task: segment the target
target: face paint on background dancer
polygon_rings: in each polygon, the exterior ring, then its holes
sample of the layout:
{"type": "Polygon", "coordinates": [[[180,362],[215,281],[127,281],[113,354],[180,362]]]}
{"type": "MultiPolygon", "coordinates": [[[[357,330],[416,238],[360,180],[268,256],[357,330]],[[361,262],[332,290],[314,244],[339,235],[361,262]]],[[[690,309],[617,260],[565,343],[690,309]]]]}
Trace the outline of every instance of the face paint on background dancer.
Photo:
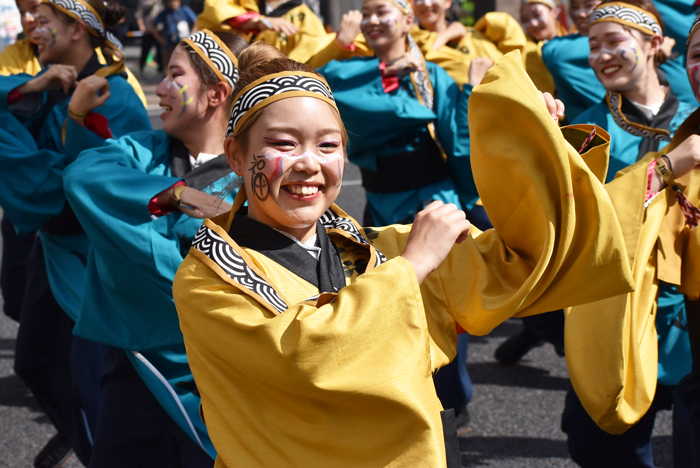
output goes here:
{"type": "MultiPolygon", "coordinates": [[[[311,158],[316,161],[319,165],[325,166],[329,170],[334,170],[337,163],[338,176],[342,179],[342,162],[344,157],[342,154],[336,153],[325,155],[319,155],[308,151],[300,155],[290,152],[288,153],[271,150],[267,150],[260,158],[264,158],[273,168],[273,170],[269,177],[269,181],[273,182],[283,174],[294,164],[299,161],[307,158],[311,158]]],[[[329,141],[320,143],[320,145],[332,143],[339,146],[342,144],[336,141],[329,141]]],[[[257,170],[264,170],[264,166],[257,170]]],[[[273,140],[268,140],[269,144],[273,140]]]]}

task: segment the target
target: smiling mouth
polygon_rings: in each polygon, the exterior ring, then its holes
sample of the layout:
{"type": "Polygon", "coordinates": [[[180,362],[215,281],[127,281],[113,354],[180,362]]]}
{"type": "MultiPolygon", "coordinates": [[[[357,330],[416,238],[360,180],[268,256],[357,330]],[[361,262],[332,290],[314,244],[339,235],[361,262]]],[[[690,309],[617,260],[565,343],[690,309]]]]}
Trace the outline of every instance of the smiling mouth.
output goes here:
{"type": "Polygon", "coordinates": [[[308,197],[316,195],[320,191],[321,187],[316,185],[286,185],[281,188],[293,195],[300,197],[308,197]]]}
{"type": "Polygon", "coordinates": [[[168,112],[172,111],[172,107],[170,106],[165,105],[161,104],[160,106],[161,108],[164,112],[168,112]]]}
{"type": "Polygon", "coordinates": [[[618,65],[619,66],[614,66],[604,67],[602,71],[603,75],[608,76],[613,74],[619,71],[622,67],[618,65]]]}

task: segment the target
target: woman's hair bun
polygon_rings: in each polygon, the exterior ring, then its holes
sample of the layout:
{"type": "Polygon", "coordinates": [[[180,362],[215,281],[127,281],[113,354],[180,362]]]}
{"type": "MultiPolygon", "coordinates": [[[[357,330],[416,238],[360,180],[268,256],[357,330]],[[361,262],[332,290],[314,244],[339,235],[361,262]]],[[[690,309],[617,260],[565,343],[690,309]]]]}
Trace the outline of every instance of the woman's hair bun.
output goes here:
{"type": "Polygon", "coordinates": [[[125,7],[120,4],[115,0],[110,0],[104,4],[105,8],[103,18],[104,23],[106,28],[111,28],[119,24],[124,17],[125,17],[126,11],[125,7]]]}
{"type": "Polygon", "coordinates": [[[263,42],[254,42],[241,52],[238,58],[240,70],[246,70],[255,68],[267,64],[272,61],[278,59],[285,59],[286,57],[279,49],[263,42]]]}

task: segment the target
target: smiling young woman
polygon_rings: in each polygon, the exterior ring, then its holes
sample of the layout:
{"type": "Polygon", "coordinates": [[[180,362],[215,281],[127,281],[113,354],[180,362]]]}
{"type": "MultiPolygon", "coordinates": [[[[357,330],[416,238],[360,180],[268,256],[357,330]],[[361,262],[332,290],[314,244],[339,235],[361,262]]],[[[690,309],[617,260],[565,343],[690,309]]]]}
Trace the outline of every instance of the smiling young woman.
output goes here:
{"type": "MultiPolygon", "coordinates": [[[[651,434],[656,412],[672,404],[674,412],[674,466],[690,466],[688,410],[679,399],[677,385],[692,367],[684,297],[677,289],[690,280],[678,270],[698,214],[692,203],[697,204],[697,182],[686,191],[692,202],[676,197],[671,187],[656,197],[656,193],[667,186],[665,174],[682,178],[698,164],[698,154],[693,154],[697,117],[696,107],[678,101],[670,88],[661,85],[657,76],[663,27],[654,5],[649,0],[629,0],[625,2],[604,2],[593,11],[589,29],[590,63],[607,91],[606,100],[579,115],[575,123],[596,124],[611,133],[611,145],[607,182],[626,196],[612,196],[623,229],[630,238],[640,238],[634,242],[637,265],[646,265],[646,270],[637,268],[635,293],[618,301],[589,305],[573,310],[566,320],[566,356],[573,387],[568,393],[561,427],[567,433],[571,457],[583,467],[648,465],[652,463],[651,434]],[[577,348],[602,349],[601,355],[569,352],[577,348]],[[620,352],[626,342],[635,342],[634,352],[620,352]],[[639,189],[645,185],[648,189],[644,200],[639,189]],[[601,379],[590,380],[592,369],[601,379]]],[[[692,83],[692,54],[688,54],[688,71],[692,83]]],[[[683,191],[691,179],[684,177],[683,191]]]]}
{"type": "Polygon", "coordinates": [[[235,193],[225,193],[237,178],[226,163],[222,136],[227,126],[233,90],[239,75],[237,56],[248,44],[235,34],[223,32],[213,33],[205,29],[187,38],[175,47],[167,67],[167,75],[156,89],[162,109],[163,131],[142,131],[111,141],[103,147],[85,152],[65,171],[64,182],[67,199],[94,246],[87,264],[88,283],[85,288],[81,313],[74,333],[111,346],[105,359],[107,371],[102,380],[103,403],[98,426],[94,432],[95,446],[91,467],[147,466],[190,467],[212,466],[215,453],[199,414],[199,397],[188,366],[171,291],[176,268],[182,261],[203,218],[215,216],[230,209],[235,193]]]}
{"type": "MultiPolygon", "coordinates": [[[[217,466],[273,466],[288,465],[352,467],[397,466],[461,466],[455,430],[450,431],[432,380],[433,372],[449,363],[456,355],[457,323],[471,333],[484,334],[515,313],[532,314],[629,290],[629,271],[616,221],[599,182],[563,138],[553,117],[558,105],[549,96],[544,102],[516,59],[507,57],[494,67],[475,95],[473,140],[475,176],[497,227],[472,238],[465,214],[454,205],[435,201],[420,212],[412,226],[394,225],[383,228],[364,228],[335,205],[344,163],[345,130],[330,87],[320,75],[262,45],[252,45],[240,55],[241,72],[225,145],[229,163],[244,181],[230,212],[204,222],[174,280],[173,291],[190,364],[202,398],[202,413],[218,455],[217,466]],[[528,130],[509,134],[496,124],[503,111],[522,116],[528,130]],[[603,288],[581,292],[581,276],[602,279],[603,288]],[[492,177],[493,167],[513,169],[502,177],[492,177]],[[576,213],[601,214],[602,218],[581,220],[576,213]],[[512,97],[516,85],[525,96],[512,97]],[[511,147],[522,149],[513,160],[511,147]],[[550,193],[568,194],[550,200],[550,193]],[[560,226],[554,235],[548,226],[560,226]]],[[[588,155],[604,156],[605,145],[594,144],[588,155]]]]}

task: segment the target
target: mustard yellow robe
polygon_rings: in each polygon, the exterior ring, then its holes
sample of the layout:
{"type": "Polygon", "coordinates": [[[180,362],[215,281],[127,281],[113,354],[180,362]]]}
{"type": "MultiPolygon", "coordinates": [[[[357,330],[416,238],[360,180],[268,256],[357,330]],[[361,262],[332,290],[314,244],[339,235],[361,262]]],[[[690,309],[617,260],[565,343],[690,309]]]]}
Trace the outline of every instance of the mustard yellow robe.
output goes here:
{"type": "Polygon", "coordinates": [[[438,33],[422,29],[417,25],[412,28],[410,33],[421,50],[426,60],[433,62],[445,69],[448,73],[461,87],[469,81],[468,72],[472,60],[477,57],[485,57],[490,58],[496,63],[504,54],[514,50],[524,50],[527,40],[522,28],[511,15],[501,12],[490,12],[478,21],[474,28],[467,28],[468,33],[460,39],[457,44],[445,45],[434,51],[433,47],[438,33]]]}
{"type": "MultiPolygon", "coordinates": [[[[26,39],[22,39],[5,48],[0,55],[0,76],[5,76],[24,73],[35,76],[43,69],[34,51],[32,43],[26,39]]],[[[127,67],[127,81],[133,88],[145,107],[147,107],[147,100],[140,84],[131,71],[127,67]]],[[[106,64],[102,51],[99,49],[95,49],[101,64],[106,64]]]]}
{"type": "MultiPolygon", "coordinates": [[[[337,44],[335,40],[335,33],[327,33],[323,24],[316,14],[304,4],[290,10],[280,17],[295,25],[298,29],[298,33],[293,36],[289,36],[270,30],[264,31],[254,36],[244,33],[243,37],[250,41],[261,41],[278,48],[290,58],[317,68],[334,59],[340,60],[350,58],[354,55],[362,56],[370,54],[369,47],[361,40],[356,41],[355,51],[346,50],[337,44]]],[[[223,24],[227,20],[246,13],[260,13],[257,0],[206,0],[202,11],[197,20],[197,28],[202,28],[231,30],[230,26],[223,24]]]]}
{"type": "MultiPolygon", "coordinates": [[[[640,419],[648,410],[654,397],[657,383],[658,355],[658,343],[655,323],[659,280],[675,286],[692,300],[697,300],[700,293],[700,229],[689,230],[673,192],[668,186],[644,209],[649,163],[673,149],[700,128],[700,111],[696,110],[679,128],[670,144],[657,153],[650,153],[637,163],[618,172],[615,179],[606,186],[616,210],[624,234],[635,283],[635,292],[576,307],[566,312],[565,339],[567,365],[574,388],[586,411],[601,428],[613,434],[623,433],[640,419]]],[[[679,180],[688,199],[697,207],[700,200],[700,174],[695,170],[679,180]]]]}
{"type": "MultiPolygon", "coordinates": [[[[412,266],[401,256],[411,226],[390,226],[366,231],[334,205],[326,229],[350,272],[360,263],[367,265],[364,274],[347,276],[347,286],[337,293],[319,295],[318,289],[255,250],[240,247],[227,235],[234,214],[246,198],[242,189],[231,213],[205,221],[175,279],[173,291],[190,365],[202,398],[202,413],[218,455],[215,466],[394,467],[444,467],[446,463],[439,404],[431,374],[455,358],[456,322],[472,334],[483,335],[513,315],[524,316],[624,293],[631,289],[631,275],[621,231],[604,187],[576,151],[565,140],[524,71],[521,57],[516,53],[501,60],[474,91],[470,108],[474,177],[495,228],[455,246],[444,263],[419,286],[412,266]]],[[[583,157],[604,162],[608,144],[602,137],[583,157]]],[[[572,130],[581,141],[592,127],[572,130]]]]}

